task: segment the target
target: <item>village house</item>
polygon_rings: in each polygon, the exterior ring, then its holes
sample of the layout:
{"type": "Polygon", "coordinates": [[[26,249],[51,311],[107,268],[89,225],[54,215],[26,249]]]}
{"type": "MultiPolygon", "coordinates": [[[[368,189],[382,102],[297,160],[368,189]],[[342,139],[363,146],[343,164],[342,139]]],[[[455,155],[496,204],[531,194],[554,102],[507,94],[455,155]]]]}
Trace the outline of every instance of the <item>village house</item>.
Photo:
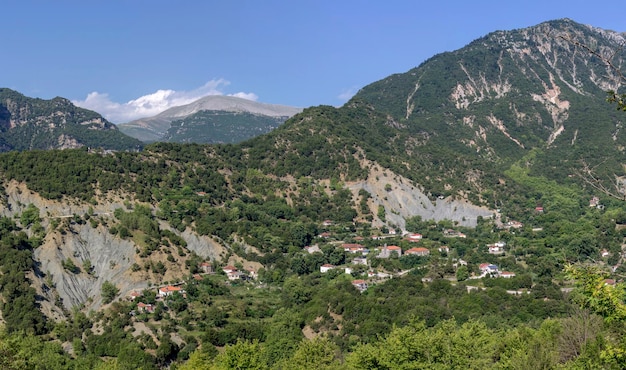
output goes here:
{"type": "Polygon", "coordinates": [[[310,254],[317,253],[315,252],[319,252],[321,253],[322,251],[317,244],[312,246],[305,246],[304,249],[310,254]]]}
{"type": "Polygon", "coordinates": [[[600,252],[602,258],[608,257],[610,256],[610,252],[608,250],[604,249],[600,252]]]}
{"type": "Polygon", "coordinates": [[[327,239],[331,237],[331,233],[329,232],[324,232],[320,234],[317,236],[321,238],[327,239]]]}
{"type": "Polygon", "coordinates": [[[131,291],[128,295],[128,299],[132,301],[139,297],[143,295],[143,293],[138,291],[131,291]]]}
{"type": "Polygon", "coordinates": [[[342,244],[341,249],[342,247],[345,252],[356,254],[357,253],[364,253],[362,252],[366,249],[365,248],[363,245],[359,244],[342,244]]]}
{"type": "Polygon", "coordinates": [[[180,287],[170,285],[163,287],[159,288],[158,292],[158,296],[162,298],[173,295],[175,292],[179,292],[180,294],[184,293],[184,290],[180,287]]]}
{"type": "Polygon", "coordinates": [[[497,255],[502,254],[505,252],[504,248],[506,244],[505,242],[499,242],[495,243],[487,245],[488,249],[488,253],[491,254],[497,255]]]}
{"type": "Polygon", "coordinates": [[[200,265],[200,269],[201,269],[203,273],[207,273],[210,274],[214,273],[213,266],[210,262],[202,262],[200,265]]]}
{"type": "Polygon", "coordinates": [[[377,257],[380,258],[388,258],[395,254],[398,257],[402,256],[402,249],[398,246],[394,246],[396,245],[389,246],[385,245],[377,257]]]}
{"type": "Polygon", "coordinates": [[[514,229],[519,229],[523,227],[523,223],[520,223],[522,222],[511,220],[513,221],[510,221],[505,224],[505,228],[509,229],[513,228],[514,229]]]}
{"type": "Polygon", "coordinates": [[[324,220],[322,224],[322,225],[326,227],[331,226],[333,225],[333,221],[331,220],[324,220]]]}
{"type": "Polygon", "coordinates": [[[240,279],[244,274],[238,270],[235,266],[229,265],[226,266],[222,268],[222,270],[227,276],[228,279],[232,281],[240,279]]]}
{"type": "Polygon", "coordinates": [[[438,250],[440,253],[444,253],[448,254],[449,252],[449,247],[447,246],[440,246],[438,249],[438,250]]]}
{"type": "Polygon", "coordinates": [[[366,281],[365,280],[357,279],[359,280],[354,280],[352,281],[352,285],[358,290],[361,292],[367,290],[368,286],[366,281]]]}
{"type": "Polygon", "coordinates": [[[391,235],[396,235],[396,233],[397,233],[395,229],[391,228],[388,230],[388,234],[391,235]]]}
{"type": "Polygon", "coordinates": [[[244,273],[237,270],[227,273],[228,280],[232,281],[237,280],[244,278],[245,278],[246,275],[244,273]]]}
{"type": "Polygon", "coordinates": [[[155,308],[154,305],[150,304],[146,304],[142,302],[139,302],[137,305],[137,310],[141,313],[153,313],[155,308]]]}
{"type": "Polygon", "coordinates": [[[493,276],[497,276],[499,272],[497,266],[492,264],[487,263],[483,263],[479,265],[479,268],[481,272],[481,276],[491,275],[493,276]]]}
{"type": "Polygon", "coordinates": [[[321,273],[325,273],[335,268],[335,266],[331,264],[325,264],[321,266],[320,267],[320,271],[321,273]]]}
{"type": "Polygon", "coordinates": [[[595,196],[591,198],[589,202],[589,207],[598,207],[600,205],[600,201],[598,197],[595,196]]]}
{"type": "Polygon", "coordinates": [[[398,257],[402,256],[402,251],[401,247],[393,245],[386,247],[390,254],[391,255],[393,254],[391,253],[396,253],[398,257]]]}
{"type": "Polygon", "coordinates": [[[367,259],[364,257],[355,257],[352,261],[353,264],[358,265],[367,265],[367,259]]]}
{"type": "Polygon", "coordinates": [[[505,278],[511,278],[516,276],[517,275],[513,272],[506,271],[502,271],[499,275],[500,277],[505,278]]]}
{"type": "Polygon", "coordinates": [[[411,242],[418,242],[422,239],[422,235],[418,233],[412,233],[407,235],[406,239],[411,242]]]}
{"type": "Polygon", "coordinates": [[[231,265],[227,265],[222,268],[222,271],[227,274],[238,271],[236,267],[231,265]]]}
{"type": "Polygon", "coordinates": [[[405,252],[405,255],[428,256],[430,253],[429,249],[422,247],[415,247],[410,249],[405,252]]]}
{"type": "Polygon", "coordinates": [[[447,229],[443,231],[443,236],[446,237],[454,238],[458,237],[463,238],[467,237],[462,233],[453,229],[447,229]]]}

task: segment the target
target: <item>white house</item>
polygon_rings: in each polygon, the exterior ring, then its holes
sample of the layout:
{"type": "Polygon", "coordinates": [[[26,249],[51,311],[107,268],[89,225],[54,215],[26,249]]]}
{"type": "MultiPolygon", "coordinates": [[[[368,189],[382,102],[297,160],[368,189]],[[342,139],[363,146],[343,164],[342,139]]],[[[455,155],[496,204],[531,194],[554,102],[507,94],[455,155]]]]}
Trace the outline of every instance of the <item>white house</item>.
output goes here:
{"type": "Polygon", "coordinates": [[[488,275],[497,275],[498,273],[498,267],[495,265],[487,263],[479,264],[479,268],[483,276],[488,275]]]}
{"type": "Polygon", "coordinates": [[[325,264],[320,267],[320,271],[321,273],[325,273],[335,268],[335,266],[331,264],[325,264]]]}

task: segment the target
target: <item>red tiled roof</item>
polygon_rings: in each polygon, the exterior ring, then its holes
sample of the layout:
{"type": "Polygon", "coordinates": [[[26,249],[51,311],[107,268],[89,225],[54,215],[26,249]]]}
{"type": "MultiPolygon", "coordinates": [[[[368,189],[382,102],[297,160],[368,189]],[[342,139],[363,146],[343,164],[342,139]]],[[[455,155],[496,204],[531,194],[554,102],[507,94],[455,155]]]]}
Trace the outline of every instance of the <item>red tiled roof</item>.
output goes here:
{"type": "Polygon", "coordinates": [[[163,287],[158,290],[162,292],[164,293],[171,292],[181,291],[182,289],[182,288],[170,285],[170,286],[163,287]]]}
{"type": "Polygon", "coordinates": [[[415,247],[406,251],[405,254],[411,254],[415,253],[418,254],[425,253],[429,253],[429,251],[427,248],[421,247],[415,247]]]}

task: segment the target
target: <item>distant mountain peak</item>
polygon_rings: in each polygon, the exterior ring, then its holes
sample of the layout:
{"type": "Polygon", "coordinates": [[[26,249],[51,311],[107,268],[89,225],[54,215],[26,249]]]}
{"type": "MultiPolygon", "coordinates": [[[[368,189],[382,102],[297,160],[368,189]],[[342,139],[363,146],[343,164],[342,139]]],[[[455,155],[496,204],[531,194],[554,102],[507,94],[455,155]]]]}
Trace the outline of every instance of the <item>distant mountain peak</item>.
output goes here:
{"type": "Polygon", "coordinates": [[[281,105],[261,103],[254,101],[236,97],[219,95],[211,95],[199,99],[189,104],[171,108],[155,116],[160,118],[169,117],[174,118],[185,117],[200,111],[206,110],[236,112],[245,112],[273,117],[290,117],[302,111],[302,109],[294,107],[281,105]]]}
{"type": "MultiPolygon", "coordinates": [[[[210,95],[197,100],[189,104],[170,108],[153,117],[148,117],[132,121],[118,126],[121,131],[142,141],[158,141],[168,136],[168,131],[172,126],[172,122],[190,117],[201,112],[209,111],[218,112],[223,116],[227,113],[245,113],[259,116],[263,116],[273,121],[278,120],[282,122],[288,118],[302,111],[302,108],[273,104],[261,103],[237,97],[218,95],[210,95]]],[[[242,116],[243,119],[248,116],[242,116]]]]}

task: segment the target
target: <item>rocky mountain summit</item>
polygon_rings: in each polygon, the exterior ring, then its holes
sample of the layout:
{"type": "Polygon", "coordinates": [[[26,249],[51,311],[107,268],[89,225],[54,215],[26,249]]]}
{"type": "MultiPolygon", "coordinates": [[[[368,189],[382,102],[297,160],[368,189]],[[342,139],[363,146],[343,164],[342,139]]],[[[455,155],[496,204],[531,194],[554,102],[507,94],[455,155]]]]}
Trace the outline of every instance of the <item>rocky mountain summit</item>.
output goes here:
{"type": "MultiPolygon", "coordinates": [[[[196,101],[186,105],[171,108],[155,116],[141,119],[118,125],[119,129],[123,132],[145,142],[156,141],[162,141],[163,137],[168,137],[168,141],[184,142],[184,138],[172,140],[173,133],[168,131],[177,120],[179,126],[183,126],[185,122],[179,122],[187,119],[193,121],[194,117],[204,126],[202,129],[207,137],[212,135],[212,127],[219,125],[219,120],[215,123],[215,116],[230,120],[229,124],[233,130],[245,125],[246,121],[252,121],[256,117],[280,124],[290,117],[302,111],[301,108],[272,104],[267,104],[230,96],[213,95],[204,97],[196,101]],[[201,112],[213,112],[210,116],[202,115],[201,112]]],[[[192,140],[194,136],[189,136],[192,140]]]]}

